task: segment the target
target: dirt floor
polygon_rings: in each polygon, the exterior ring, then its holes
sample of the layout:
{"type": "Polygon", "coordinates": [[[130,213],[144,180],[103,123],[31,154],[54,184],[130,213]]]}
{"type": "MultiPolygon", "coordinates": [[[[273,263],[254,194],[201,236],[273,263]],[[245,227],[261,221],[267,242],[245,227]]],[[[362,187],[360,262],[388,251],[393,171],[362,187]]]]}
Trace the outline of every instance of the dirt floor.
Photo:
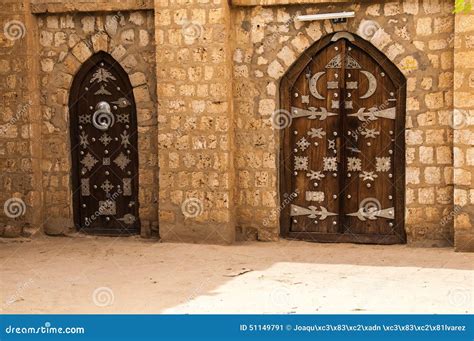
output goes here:
{"type": "Polygon", "coordinates": [[[137,237],[123,238],[91,237],[43,237],[34,241],[0,241],[1,306],[3,313],[474,313],[474,254],[456,253],[451,249],[415,248],[400,245],[384,246],[341,244],[319,244],[284,240],[277,243],[252,242],[227,246],[161,243],[144,240],[137,237]]]}

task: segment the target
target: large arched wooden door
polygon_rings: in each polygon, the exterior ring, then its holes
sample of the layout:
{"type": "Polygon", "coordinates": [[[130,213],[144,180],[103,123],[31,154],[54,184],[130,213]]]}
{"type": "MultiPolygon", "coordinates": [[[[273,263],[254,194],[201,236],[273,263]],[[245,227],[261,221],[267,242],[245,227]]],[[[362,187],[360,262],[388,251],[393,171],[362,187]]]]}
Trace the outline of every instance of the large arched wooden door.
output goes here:
{"type": "Polygon", "coordinates": [[[404,76],[387,58],[369,43],[357,36],[344,32],[339,32],[325,37],[307,50],[282,79],[280,90],[281,109],[280,114],[287,112],[289,125],[282,130],[281,167],[281,196],[286,198],[293,193],[294,200],[289,205],[282,205],[281,224],[282,236],[315,241],[373,243],[389,244],[405,242],[404,221],[404,174],[405,166],[404,135],[406,90],[404,76]]]}
{"type": "Polygon", "coordinates": [[[126,73],[117,61],[105,52],[99,52],[85,62],[75,77],[72,86],[69,99],[73,194],[75,223],[77,228],[88,233],[110,235],[124,234],[125,235],[138,233],[140,225],[138,214],[138,160],[136,108],[131,84],[126,73]]]}

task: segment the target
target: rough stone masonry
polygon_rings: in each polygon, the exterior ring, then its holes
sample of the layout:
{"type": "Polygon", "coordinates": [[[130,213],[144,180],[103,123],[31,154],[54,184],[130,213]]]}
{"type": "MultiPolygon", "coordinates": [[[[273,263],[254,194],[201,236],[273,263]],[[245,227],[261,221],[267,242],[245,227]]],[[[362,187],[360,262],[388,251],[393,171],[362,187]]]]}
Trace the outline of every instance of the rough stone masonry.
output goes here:
{"type": "Polygon", "coordinates": [[[474,12],[453,14],[453,1],[443,0],[361,1],[352,2],[313,0],[182,0],[73,1],[5,0],[0,6],[0,86],[2,99],[0,105],[0,203],[6,208],[10,204],[14,211],[0,210],[0,235],[10,237],[38,233],[61,234],[73,230],[67,100],[73,76],[83,62],[98,50],[110,53],[126,70],[134,88],[139,123],[140,209],[144,237],[159,234],[164,241],[224,243],[250,239],[269,241],[279,239],[279,209],[283,199],[279,197],[279,132],[272,127],[271,117],[279,105],[278,93],[279,81],[292,64],[306,49],[325,35],[335,31],[347,31],[364,37],[387,56],[403,73],[407,80],[405,225],[409,244],[427,246],[454,246],[457,251],[474,251],[474,189],[473,178],[474,156],[474,12]],[[296,15],[353,10],[357,15],[338,25],[328,21],[297,22],[296,15]]]}

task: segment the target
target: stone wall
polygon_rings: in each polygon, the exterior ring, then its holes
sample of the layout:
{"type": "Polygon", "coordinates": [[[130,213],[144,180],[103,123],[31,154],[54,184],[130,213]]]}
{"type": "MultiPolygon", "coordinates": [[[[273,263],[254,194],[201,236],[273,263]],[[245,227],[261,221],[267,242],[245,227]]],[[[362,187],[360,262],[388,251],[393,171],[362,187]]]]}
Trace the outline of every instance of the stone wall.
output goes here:
{"type": "Polygon", "coordinates": [[[165,240],[229,243],[234,241],[235,225],[233,211],[233,129],[231,86],[230,48],[228,39],[230,23],[228,4],[223,0],[181,0],[175,1],[155,0],[155,19],[157,50],[159,114],[160,204],[160,236],[165,240]]]}
{"type": "Polygon", "coordinates": [[[42,183],[44,194],[44,210],[46,218],[43,223],[46,232],[52,234],[61,233],[73,226],[71,175],[70,174],[71,165],[68,105],[70,87],[74,76],[82,64],[94,53],[101,51],[108,52],[118,61],[128,74],[131,81],[137,108],[139,160],[139,186],[140,216],[143,230],[147,233],[158,225],[157,195],[157,127],[155,65],[154,20],[152,11],[134,11],[128,12],[43,14],[38,16],[41,95],[42,133],[42,183]]]}
{"type": "Polygon", "coordinates": [[[346,4],[331,4],[259,7],[239,7],[232,10],[235,46],[233,51],[234,99],[236,123],[237,225],[248,235],[257,235],[260,240],[275,240],[278,236],[278,209],[279,205],[277,171],[279,132],[272,128],[271,115],[278,107],[278,91],[279,81],[289,67],[309,46],[329,32],[344,30],[359,34],[376,46],[404,73],[407,79],[406,158],[406,227],[409,243],[425,245],[452,245],[453,237],[452,220],[441,220],[452,212],[452,131],[451,122],[453,94],[452,88],[453,72],[453,1],[428,1],[406,0],[393,2],[375,1],[346,4]],[[328,21],[301,22],[295,21],[296,15],[354,10],[357,16],[342,24],[333,24],[328,21]]]}
{"type": "Polygon", "coordinates": [[[454,132],[454,208],[450,218],[454,217],[455,237],[455,250],[460,251],[474,251],[474,124],[474,12],[468,14],[461,13],[456,15],[455,24],[455,32],[454,65],[455,69],[454,78],[454,118],[453,122],[454,132]]]}
{"type": "Polygon", "coordinates": [[[0,215],[0,236],[15,237],[22,235],[31,235],[41,221],[41,193],[38,186],[40,182],[39,171],[39,147],[36,142],[40,139],[39,112],[37,103],[36,81],[34,75],[37,69],[31,50],[35,43],[35,31],[34,22],[29,14],[29,1],[3,0],[0,6],[0,76],[1,80],[0,85],[0,199],[1,206],[0,215]]]}

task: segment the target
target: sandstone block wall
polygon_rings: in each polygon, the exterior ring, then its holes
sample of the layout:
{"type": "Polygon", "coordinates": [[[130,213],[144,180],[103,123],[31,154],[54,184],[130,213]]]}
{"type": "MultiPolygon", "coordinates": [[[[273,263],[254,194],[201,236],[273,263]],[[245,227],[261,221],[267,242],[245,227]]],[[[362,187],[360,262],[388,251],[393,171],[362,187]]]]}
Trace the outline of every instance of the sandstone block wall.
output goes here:
{"type": "Polygon", "coordinates": [[[230,9],[224,0],[181,0],[177,1],[155,0],[155,26],[156,30],[159,127],[158,139],[160,170],[160,235],[164,240],[230,243],[234,241],[235,228],[234,213],[233,129],[232,86],[229,37],[230,25],[230,9]]]}
{"type": "Polygon", "coordinates": [[[455,20],[455,36],[454,61],[455,70],[454,79],[454,116],[453,120],[454,136],[454,205],[453,211],[455,235],[455,249],[459,251],[474,251],[474,142],[474,44],[474,13],[465,14],[457,14],[455,20]]]}
{"type": "Polygon", "coordinates": [[[0,6],[0,127],[0,201],[1,205],[0,216],[0,235],[11,237],[30,234],[40,223],[42,219],[40,207],[41,195],[39,188],[39,146],[37,142],[40,138],[39,113],[37,102],[38,94],[34,91],[36,82],[33,75],[37,69],[35,56],[30,52],[35,40],[35,26],[29,14],[29,1],[22,1],[4,0],[0,6]]]}

